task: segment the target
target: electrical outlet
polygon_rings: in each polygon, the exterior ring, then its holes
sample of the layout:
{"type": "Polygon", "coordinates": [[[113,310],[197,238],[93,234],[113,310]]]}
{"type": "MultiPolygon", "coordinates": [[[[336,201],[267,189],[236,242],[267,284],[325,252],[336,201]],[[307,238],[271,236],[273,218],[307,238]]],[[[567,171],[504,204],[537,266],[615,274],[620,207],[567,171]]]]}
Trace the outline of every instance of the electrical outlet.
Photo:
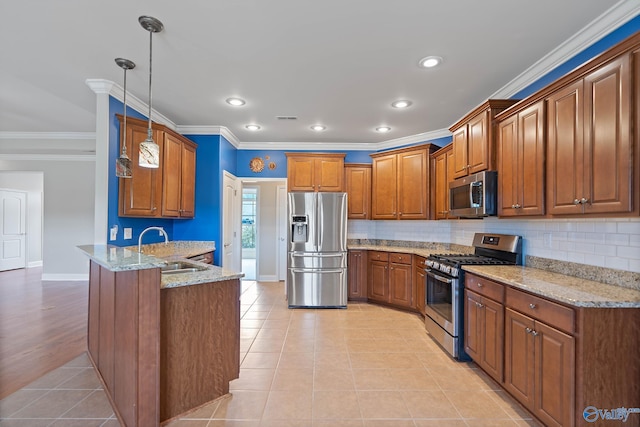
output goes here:
{"type": "Polygon", "coordinates": [[[132,238],[132,228],[124,228],[124,239],[127,240],[132,238]]]}
{"type": "Polygon", "coordinates": [[[114,225],[110,230],[110,241],[113,241],[117,239],[118,226],[116,225],[114,225]]]}
{"type": "Polygon", "coordinates": [[[552,247],[552,234],[550,233],[544,233],[543,236],[543,247],[551,249],[552,247]]]}

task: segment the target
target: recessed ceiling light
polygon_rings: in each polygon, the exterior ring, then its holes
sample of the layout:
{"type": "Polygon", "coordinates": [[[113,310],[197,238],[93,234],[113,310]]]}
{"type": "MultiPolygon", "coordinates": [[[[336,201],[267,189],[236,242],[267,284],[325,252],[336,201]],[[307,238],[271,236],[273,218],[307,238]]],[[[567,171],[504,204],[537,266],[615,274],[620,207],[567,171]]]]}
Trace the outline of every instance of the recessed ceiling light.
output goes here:
{"type": "Polygon", "coordinates": [[[394,102],[390,105],[395,108],[401,108],[399,109],[410,107],[408,106],[412,105],[412,102],[407,100],[399,100],[394,102]]]}
{"type": "Polygon", "coordinates": [[[375,129],[377,132],[384,133],[391,131],[391,128],[387,126],[380,126],[375,129]]]}
{"type": "Polygon", "coordinates": [[[261,129],[261,126],[260,126],[256,124],[250,124],[245,126],[246,129],[252,131],[257,131],[261,129]]]}
{"type": "Polygon", "coordinates": [[[442,58],[437,56],[427,56],[419,61],[419,66],[423,68],[430,68],[434,67],[438,65],[442,62],[442,58]]]}
{"type": "Polygon", "coordinates": [[[238,98],[229,98],[225,101],[229,104],[233,106],[240,106],[245,105],[246,102],[242,99],[238,98]]]}
{"type": "Polygon", "coordinates": [[[318,125],[315,125],[311,126],[311,129],[315,131],[323,131],[327,128],[325,126],[317,124],[318,125]]]}

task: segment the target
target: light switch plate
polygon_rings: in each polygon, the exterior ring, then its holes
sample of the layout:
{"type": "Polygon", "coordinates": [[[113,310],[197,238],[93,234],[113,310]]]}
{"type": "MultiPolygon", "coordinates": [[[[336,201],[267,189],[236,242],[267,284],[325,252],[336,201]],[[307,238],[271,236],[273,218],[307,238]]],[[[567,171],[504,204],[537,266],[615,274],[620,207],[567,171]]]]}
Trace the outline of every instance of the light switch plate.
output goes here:
{"type": "Polygon", "coordinates": [[[132,228],[124,228],[124,239],[131,239],[132,237],[132,228]]]}
{"type": "Polygon", "coordinates": [[[113,241],[117,239],[118,226],[112,226],[114,227],[110,228],[110,241],[113,241]]]}

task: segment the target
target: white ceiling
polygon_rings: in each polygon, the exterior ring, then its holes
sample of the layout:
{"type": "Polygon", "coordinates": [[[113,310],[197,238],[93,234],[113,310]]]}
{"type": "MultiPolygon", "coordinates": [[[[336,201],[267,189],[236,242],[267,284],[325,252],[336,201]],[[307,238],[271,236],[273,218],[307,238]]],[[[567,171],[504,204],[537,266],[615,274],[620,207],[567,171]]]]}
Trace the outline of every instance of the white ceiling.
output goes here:
{"type": "Polygon", "coordinates": [[[141,0],[88,1],[84,0],[31,1],[3,0],[0,9],[0,132],[95,132],[96,96],[84,81],[88,79],[106,79],[122,85],[123,71],[113,62],[116,57],[126,57],[138,65],[128,73],[128,92],[146,103],[148,95],[149,33],[138,24],[139,15],[151,15],[163,21],[166,30],[153,36],[153,108],[179,126],[225,126],[241,141],[248,143],[282,142],[377,143],[445,129],[490,96],[510,97],[520,87],[506,84],[532,73],[531,67],[576,35],[565,47],[573,48],[583,39],[594,41],[639,12],[638,2],[625,0],[464,0],[446,1],[424,0],[214,0],[153,1],[141,0]],[[434,69],[419,69],[417,61],[428,54],[444,57],[443,65],[434,69]],[[245,98],[247,105],[233,108],[224,102],[231,95],[245,98]],[[398,99],[410,99],[414,105],[402,111],[389,106],[398,99]],[[262,131],[250,132],[243,127],[250,122],[262,125],[262,131]],[[380,125],[390,125],[392,132],[380,135],[373,130],[380,125]],[[309,130],[316,123],[327,125],[327,130],[319,133],[309,130]],[[277,121],[281,115],[298,117],[295,121],[277,121]]]}

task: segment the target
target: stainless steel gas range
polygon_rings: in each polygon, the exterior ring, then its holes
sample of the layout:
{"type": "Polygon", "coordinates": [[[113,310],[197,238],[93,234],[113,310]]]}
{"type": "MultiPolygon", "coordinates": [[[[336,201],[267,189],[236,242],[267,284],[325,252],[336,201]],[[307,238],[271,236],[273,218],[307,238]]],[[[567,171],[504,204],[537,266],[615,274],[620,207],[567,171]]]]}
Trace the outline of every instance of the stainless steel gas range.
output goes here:
{"type": "Polygon", "coordinates": [[[425,270],[426,274],[426,307],[425,326],[430,335],[453,357],[460,360],[470,360],[464,350],[464,273],[462,269],[462,265],[522,265],[522,237],[514,235],[476,233],[473,240],[474,254],[434,254],[427,257],[425,270]]]}

